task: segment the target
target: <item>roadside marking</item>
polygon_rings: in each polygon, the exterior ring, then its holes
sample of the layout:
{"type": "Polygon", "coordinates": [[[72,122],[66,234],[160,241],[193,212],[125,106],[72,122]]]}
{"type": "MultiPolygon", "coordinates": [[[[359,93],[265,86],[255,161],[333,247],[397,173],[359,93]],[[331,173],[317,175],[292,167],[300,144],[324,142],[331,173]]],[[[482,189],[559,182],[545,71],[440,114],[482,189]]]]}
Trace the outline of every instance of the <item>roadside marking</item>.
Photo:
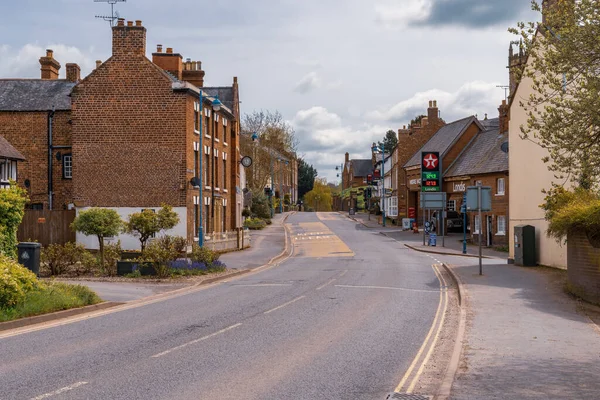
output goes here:
{"type": "Polygon", "coordinates": [[[374,289],[392,290],[403,291],[421,292],[430,293],[437,293],[440,291],[434,290],[413,289],[407,288],[390,287],[378,286],[365,286],[343,285],[335,285],[335,287],[344,288],[353,288],[374,289]]]}
{"type": "Polygon", "coordinates": [[[184,344],[151,356],[151,358],[157,358],[168,354],[172,352],[188,346],[208,339],[218,335],[226,332],[242,325],[242,323],[239,323],[223,329],[219,331],[195,340],[189,342],[184,344]]]}
{"type": "MultiPolygon", "coordinates": [[[[409,387],[408,388],[407,393],[412,393],[430,358],[434,350],[438,340],[444,324],[445,318],[448,302],[448,293],[447,289],[440,289],[444,292],[444,305],[442,313],[440,322],[432,343],[427,354],[409,387]]],[[[444,278],[441,272],[439,271],[437,266],[434,266],[434,270],[438,276],[440,280],[440,286],[443,283],[444,288],[447,286],[444,278]]]]}
{"type": "Polygon", "coordinates": [[[306,296],[303,295],[279,306],[265,312],[264,313],[264,314],[268,314],[282,308],[306,297],[306,296]]]}
{"type": "Polygon", "coordinates": [[[61,388],[55,391],[40,395],[31,399],[32,400],[40,400],[60,394],[75,389],[84,385],[88,384],[88,382],[78,382],[69,386],[61,388]]]}
{"type": "Polygon", "coordinates": [[[346,270],[342,272],[338,277],[338,279],[342,277],[347,273],[348,273],[349,270],[346,270]]]}
{"type": "Polygon", "coordinates": [[[274,283],[270,284],[244,284],[232,285],[230,286],[239,287],[273,287],[288,286],[292,286],[292,284],[274,283]]]}
{"type": "MultiPolygon", "coordinates": [[[[434,345],[443,325],[444,324],[438,324],[440,317],[440,313],[443,306],[444,312],[443,310],[442,323],[445,314],[447,303],[447,290],[443,288],[446,287],[445,280],[442,285],[443,276],[441,280],[440,278],[441,274],[438,274],[437,266],[433,265],[432,267],[440,282],[439,301],[436,313],[430,329],[423,343],[414,359],[400,382],[394,392],[401,392],[405,384],[408,380],[425,350],[437,325],[438,329],[435,336],[434,345]],[[444,292],[446,296],[446,301],[444,304],[444,292]]],[[[411,383],[409,389],[413,389],[423,371],[426,362],[424,362],[419,368],[414,379],[411,383]]],[[[426,361],[429,359],[432,350],[435,346],[433,345],[427,354],[426,361]]],[[[411,391],[407,391],[407,393],[411,393],[411,391]]]]}
{"type": "Polygon", "coordinates": [[[318,291],[322,289],[335,281],[336,281],[336,278],[334,278],[332,279],[323,285],[317,288],[316,290],[318,291]]]}

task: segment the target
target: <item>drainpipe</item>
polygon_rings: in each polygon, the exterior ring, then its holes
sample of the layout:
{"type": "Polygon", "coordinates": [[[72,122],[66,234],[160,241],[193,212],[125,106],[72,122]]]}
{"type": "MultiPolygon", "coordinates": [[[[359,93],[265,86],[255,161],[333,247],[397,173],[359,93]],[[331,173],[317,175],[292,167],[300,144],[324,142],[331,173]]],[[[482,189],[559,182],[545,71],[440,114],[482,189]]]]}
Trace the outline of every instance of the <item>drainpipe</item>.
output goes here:
{"type": "Polygon", "coordinates": [[[53,164],[53,120],[55,112],[54,106],[51,111],[48,112],[48,117],[47,121],[48,125],[48,206],[49,210],[53,210],[53,164]]]}

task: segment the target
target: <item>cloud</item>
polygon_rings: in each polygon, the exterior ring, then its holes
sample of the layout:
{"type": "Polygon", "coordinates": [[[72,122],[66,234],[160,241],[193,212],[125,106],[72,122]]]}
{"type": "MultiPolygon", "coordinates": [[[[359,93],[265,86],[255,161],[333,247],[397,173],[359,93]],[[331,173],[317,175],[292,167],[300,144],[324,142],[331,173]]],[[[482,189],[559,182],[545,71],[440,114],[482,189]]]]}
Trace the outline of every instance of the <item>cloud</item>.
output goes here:
{"type": "Polygon", "coordinates": [[[310,92],[321,87],[321,80],[316,72],[311,72],[304,77],[295,85],[294,91],[303,94],[309,93],[310,92]]]}
{"type": "MultiPolygon", "coordinates": [[[[448,122],[476,114],[480,117],[484,118],[484,113],[492,113],[498,108],[502,99],[502,91],[497,87],[498,83],[490,83],[479,81],[463,84],[457,91],[452,93],[437,89],[433,89],[417,93],[410,98],[389,107],[384,107],[374,111],[367,113],[366,117],[373,121],[400,124],[406,124],[415,117],[422,114],[426,114],[429,100],[436,100],[443,117],[448,122]]],[[[494,113],[488,116],[494,118],[494,113]]]]}
{"type": "Polygon", "coordinates": [[[81,67],[82,76],[86,75],[95,67],[95,63],[93,55],[95,49],[91,48],[87,51],[83,51],[75,47],[62,44],[50,44],[44,47],[37,44],[27,44],[17,50],[7,45],[0,46],[0,76],[10,78],[10,77],[21,78],[40,78],[40,69],[39,58],[46,55],[46,49],[50,49],[54,50],[54,58],[58,60],[61,64],[60,75],[63,79],[66,75],[65,63],[76,63],[81,67]]]}
{"type": "Polygon", "coordinates": [[[401,2],[394,0],[380,0],[376,5],[377,20],[387,27],[422,26],[459,26],[473,28],[485,28],[501,24],[512,23],[521,13],[529,8],[529,2],[519,0],[405,0],[401,2]]]}

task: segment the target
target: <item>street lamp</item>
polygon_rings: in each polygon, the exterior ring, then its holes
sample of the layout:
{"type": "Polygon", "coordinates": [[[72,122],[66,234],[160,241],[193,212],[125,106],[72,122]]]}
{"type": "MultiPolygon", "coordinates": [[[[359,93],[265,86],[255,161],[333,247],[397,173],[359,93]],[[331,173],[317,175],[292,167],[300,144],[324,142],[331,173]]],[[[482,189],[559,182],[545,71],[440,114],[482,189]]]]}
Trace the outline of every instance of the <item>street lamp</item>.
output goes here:
{"type": "Polygon", "coordinates": [[[283,190],[283,175],[284,177],[283,171],[283,167],[281,162],[284,161],[286,166],[287,166],[289,161],[278,158],[278,162],[280,170],[280,176],[281,174],[280,181],[280,194],[279,198],[280,202],[280,213],[283,213],[283,203],[284,199],[283,190]]]}
{"type": "Polygon", "coordinates": [[[382,171],[381,175],[382,187],[382,193],[381,198],[382,206],[381,208],[382,212],[382,216],[383,226],[386,226],[385,203],[385,152],[383,146],[379,146],[374,143],[372,148],[373,153],[382,153],[382,171]]]}
{"type": "MultiPolygon", "coordinates": [[[[214,227],[215,203],[214,199],[215,195],[215,173],[216,163],[214,157],[214,152],[215,140],[216,136],[217,124],[214,114],[212,118],[213,124],[213,128],[211,138],[211,154],[209,155],[209,159],[212,160],[211,165],[211,221],[214,227]]],[[[211,103],[212,108],[215,114],[221,109],[222,105],[217,95],[211,103]]]]}
{"type": "Polygon", "coordinates": [[[204,242],[203,227],[203,211],[204,207],[203,188],[204,184],[203,179],[203,162],[202,160],[205,155],[204,153],[203,140],[203,114],[204,109],[203,102],[203,92],[201,88],[199,91],[199,110],[198,114],[199,122],[199,133],[200,139],[198,151],[200,154],[198,158],[198,162],[199,180],[199,216],[198,239],[198,246],[202,247],[204,242]]]}

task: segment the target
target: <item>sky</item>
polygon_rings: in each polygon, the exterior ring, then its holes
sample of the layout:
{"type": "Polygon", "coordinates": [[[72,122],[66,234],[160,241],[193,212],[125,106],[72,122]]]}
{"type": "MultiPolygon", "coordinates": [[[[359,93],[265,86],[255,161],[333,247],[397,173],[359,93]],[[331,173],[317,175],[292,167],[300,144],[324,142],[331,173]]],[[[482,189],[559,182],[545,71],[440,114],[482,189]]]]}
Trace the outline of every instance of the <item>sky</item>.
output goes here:
{"type": "MultiPolygon", "coordinates": [[[[391,129],[396,131],[416,116],[426,112],[429,100],[437,100],[442,119],[449,122],[472,115],[496,117],[497,109],[505,95],[500,85],[508,85],[507,56],[510,41],[517,38],[506,30],[521,21],[538,20],[527,0],[178,0],[129,0],[115,4],[115,8],[124,19],[142,21],[147,30],[147,55],[149,59],[157,44],[172,48],[186,58],[202,62],[207,86],[231,85],[234,75],[239,78],[242,113],[264,110],[279,111],[294,128],[299,142],[298,154],[317,169],[321,177],[338,183],[335,167],[343,163],[346,151],[353,158],[370,158],[370,147],[391,129]]],[[[39,59],[48,47],[54,50],[54,57],[62,64],[61,77],[65,74],[64,64],[78,62],[84,76],[94,68],[96,60],[106,60],[111,54],[110,24],[94,16],[110,14],[110,4],[97,0],[0,0],[4,19],[0,29],[0,78],[39,78],[39,59]]]]}

